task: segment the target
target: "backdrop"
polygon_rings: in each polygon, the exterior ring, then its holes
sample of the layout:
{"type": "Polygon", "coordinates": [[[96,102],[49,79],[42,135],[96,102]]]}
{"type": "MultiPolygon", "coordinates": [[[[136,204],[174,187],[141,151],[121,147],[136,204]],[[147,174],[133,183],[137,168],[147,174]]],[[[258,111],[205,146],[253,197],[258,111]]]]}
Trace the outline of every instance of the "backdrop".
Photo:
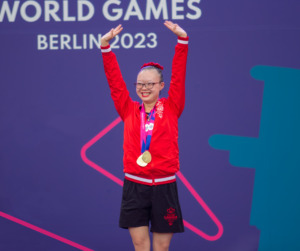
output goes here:
{"type": "Polygon", "coordinates": [[[300,250],[298,238],[300,221],[299,184],[300,101],[298,97],[300,89],[300,0],[254,0],[250,1],[232,0],[225,1],[207,0],[138,0],[122,1],[70,0],[20,1],[0,1],[0,119],[0,250],[8,251],[15,250],[133,250],[129,232],[118,227],[123,175],[122,160],[123,125],[114,108],[104,73],[101,53],[99,49],[101,35],[122,22],[125,30],[112,42],[112,49],[116,54],[126,83],[133,99],[138,100],[133,84],[140,66],[145,62],[154,61],[162,64],[167,85],[162,95],[166,97],[171,73],[171,64],[177,38],[163,26],[163,20],[171,20],[181,25],[190,37],[186,84],[186,104],[184,112],[179,121],[179,140],[181,169],[177,177],[186,233],[174,235],[170,250],[240,251],[269,250],[300,250]]]}

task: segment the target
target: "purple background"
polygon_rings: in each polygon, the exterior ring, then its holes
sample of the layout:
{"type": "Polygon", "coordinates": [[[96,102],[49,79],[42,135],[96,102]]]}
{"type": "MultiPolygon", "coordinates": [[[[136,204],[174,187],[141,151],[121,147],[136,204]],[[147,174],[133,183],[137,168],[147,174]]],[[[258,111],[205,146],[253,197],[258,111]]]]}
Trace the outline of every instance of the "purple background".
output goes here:
{"type": "MultiPolygon", "coordinates": [[[[172,57],[177,38],[162,25],[163,20],[139,21],[134,16],[128,21],[109,21],[102,16],[101,10],[103,3],[93,0],[96,11],[94,18],[87,22],[52,22],[46,23],[42,20],[32,23],[24,22],[19,15],[14,23],[8,23],[6,17],[0,24],[0,96],[0,138],[0,211],[18,218],[94,250],[132,250],[132,245],[128,232],[118,228],[118,220],[122,188],[87,165],[81,160],[80,151],[82,146],[110,123],[118,117],[109,94],[99,50],[37,50],[36,39],[37,34],[63,34],[103,33],[122,22],[124,31],[133,34],[155,32],[158,37],[158,46],[153,49],[115,49],[123,75],[133,98],[137,100],[133,85],[139,68],[144,62],[157,61],[165,67],[165,81],[169,82],[172,57]]],[[[197,20],[174,20],[187,30],[190,40],[186,82],[186,108],[179,122],[179,138],[181,171],[222,223],[224,227],[224,235],[218,240],[211,243],[187,229],[185,233],[174,236],[170,250],[195,250],[252,251],[257,250],[259,239],[259,230],[249,224],[255,170],[232,167],[228,161],[228,152],[214,150],[208,143],[209,137],[215,134],[225,134],[258,137],[263,89],[249,74],[251,68],[258,64],[296,68],[300,69],[300,18],[300,4],[298,0],[203,1],[199,5],[203,15],[197,20]]],[[[77,250],[72,247],[13,222],[0,216],[0,250],[77,250]]],[[[86,152],[89,158],[118,177],[122,180],[122,141],[123,125],[119,124],[86,152]]],[[[217,234],[217,228],[179,180],[179,192],[184,218],[189,222],[210,235],[217,234]]],[[[144,1],[139,1],[142,10],[145,6],[144,1]]],[[[128,4],[124,0],[122,5],[125,9],[128,4]]]]}

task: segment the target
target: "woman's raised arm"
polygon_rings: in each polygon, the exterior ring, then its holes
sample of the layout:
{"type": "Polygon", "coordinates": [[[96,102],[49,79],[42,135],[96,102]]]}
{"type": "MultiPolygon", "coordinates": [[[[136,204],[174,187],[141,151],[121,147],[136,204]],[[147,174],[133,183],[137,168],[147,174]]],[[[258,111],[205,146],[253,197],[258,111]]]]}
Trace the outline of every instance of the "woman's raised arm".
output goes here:
{"type": "Polygon", "coordinates": [[[104,35],[102,36],[101,41],[101,48],[103,60],[104,68],[106,76],[110,89],[112,98],[114,102],[117,111],[123,120],[124,120],[129,109],[131,104],[132,106],[132,101],[129,95],[129,92],[123,79],[117,60],[116,55],[112,52],[110,47],[109,42],[120,33],[123,29],[121,24],[112,29],[104,35]]]}
{"type": "Polygon", "coordinates": [[[168,94],[170,94],[168,98],[171,106],[179,118],[184,108],[185,100],[185,84],[186,68],[188,48],[188,41],[189,39],[185,30],[178,25],[170,21],[165,21],[164,25],[175,34],[178,38],[178,42],[175,48],[175,53],[172,64],[172,72],[170,86],[168,94]]]}
{"type": "Polygon", "coordinates": [[[117,27],[113,28],[103,36],[101,38],[101,46],[104,47],[108,46],[110,41],[111,40],[120,33],[123,29],[123,28],[121,24],[120,23],[117,27]]]}

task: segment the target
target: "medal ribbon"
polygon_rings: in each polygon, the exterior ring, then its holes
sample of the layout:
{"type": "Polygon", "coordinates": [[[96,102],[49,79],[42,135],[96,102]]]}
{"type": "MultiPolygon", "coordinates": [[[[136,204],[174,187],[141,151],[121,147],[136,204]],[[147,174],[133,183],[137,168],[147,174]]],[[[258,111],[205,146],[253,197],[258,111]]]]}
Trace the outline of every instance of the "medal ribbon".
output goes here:
{"type": "Polygon", "coordinates": [[[141,147],[141,153],[146,152],[144,151],[149,150],[152,134],[154,126],[155,116],[155,105],[153,108],[150,112],[148,120],[145,122],[146,113],[145,111],[144,104],[142,104],[141,113],[140,111],[141,123],[140,131],[141,147]]]}

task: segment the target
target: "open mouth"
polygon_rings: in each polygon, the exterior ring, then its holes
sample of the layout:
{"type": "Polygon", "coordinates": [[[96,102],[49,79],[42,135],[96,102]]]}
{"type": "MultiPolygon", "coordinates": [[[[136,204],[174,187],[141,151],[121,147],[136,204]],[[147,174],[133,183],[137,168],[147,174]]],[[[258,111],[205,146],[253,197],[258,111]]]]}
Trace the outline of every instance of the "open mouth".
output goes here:
{"type": "Polygon", "coordinates": [[[150,92],[142,92],[141,95],[142,93],[142,97],[148,97],[150,94],[150,92]]]}

